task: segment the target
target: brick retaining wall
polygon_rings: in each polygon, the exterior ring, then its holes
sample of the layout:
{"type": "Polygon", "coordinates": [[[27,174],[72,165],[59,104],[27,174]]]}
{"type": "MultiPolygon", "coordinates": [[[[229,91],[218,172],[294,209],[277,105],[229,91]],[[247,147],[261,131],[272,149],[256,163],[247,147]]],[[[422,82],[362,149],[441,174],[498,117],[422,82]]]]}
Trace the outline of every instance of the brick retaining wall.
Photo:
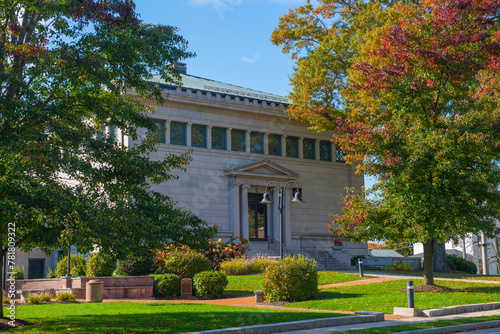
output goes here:
{"type": "MultiPolygon", "coordinates": [[[[103,299],[124,298],[153,298],[154,276],[126,276],[124,277],[72,277],[69,279],[65,277],[53,279],[41,279],[15,280],[16,291],[35,290],[48,290],[57,294],[58,291],[70,291],[75,294],[77,299],[85,299],[86,295],[86,283],[91,280],[99,280],[103,282],[104,289],[103,294],[103,299]]],[[[16,298],[20,298],[20,294],[16,294],[16,298]]]]}

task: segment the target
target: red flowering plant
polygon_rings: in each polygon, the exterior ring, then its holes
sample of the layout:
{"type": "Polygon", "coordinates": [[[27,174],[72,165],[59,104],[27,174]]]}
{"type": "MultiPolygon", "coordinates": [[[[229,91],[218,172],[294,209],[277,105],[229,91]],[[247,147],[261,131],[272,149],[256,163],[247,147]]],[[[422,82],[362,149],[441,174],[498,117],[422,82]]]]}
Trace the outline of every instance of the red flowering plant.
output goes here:
{"type": "Polygon", "coordinates": [[[343,244],[340,240],[336,239],[333,244],[335,245],[333,246],[343,246],[343,244]]]}
{"type": "Polygon", "coordinates": [[[235,242],[238,238],[237,236],[232,238],[226,242],[222,242],[222,238],[217,241],[209,240],[209,249],[201,251],[210,261],[213,268],[217,270],[219,269],[221,263],[235,258],[246,256],[247,247],[242,244],[249,241],[244,238],[242,238],[240,242],[235,242]]]}

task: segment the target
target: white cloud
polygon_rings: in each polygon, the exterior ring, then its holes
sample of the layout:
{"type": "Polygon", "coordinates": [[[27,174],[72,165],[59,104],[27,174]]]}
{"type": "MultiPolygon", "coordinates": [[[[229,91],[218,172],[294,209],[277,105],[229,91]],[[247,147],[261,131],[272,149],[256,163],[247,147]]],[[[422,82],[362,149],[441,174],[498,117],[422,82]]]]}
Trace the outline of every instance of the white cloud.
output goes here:
{"type": "Polygon", "coordinates": [[[262,58],[262,55],[260,54],[255,54],[254,56],[250,58],[245,56],[241,57],[241,60],[248,63],[252,63],[252,64],[258,61],[262,58]]]}
{"type": "Polygon", "coordinates": [[[207,5],[211,5],[216,10],[217,14],[221,20],[224,20],[224,13],[228,12],[233,10],[235,6],[242,4],[243,0],[191,0],[189,4],[202,6],[207,5]]]}

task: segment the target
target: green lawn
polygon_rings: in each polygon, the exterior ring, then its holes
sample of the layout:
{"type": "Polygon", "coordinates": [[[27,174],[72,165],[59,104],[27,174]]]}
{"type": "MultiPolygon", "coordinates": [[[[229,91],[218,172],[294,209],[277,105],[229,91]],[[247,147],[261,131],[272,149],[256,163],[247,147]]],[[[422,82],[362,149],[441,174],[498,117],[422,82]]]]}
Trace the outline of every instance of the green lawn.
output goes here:
{"type": "MultiPolygon", "coordinates": [[[[228,276],[228,286],[225,291],[226,295],[232,297],[248,296],[253,295],[255,290],[262,289],[264,278],[264,274],[258,274],[256,275],[238,275],[228,276]]],[[[318,273],[318,281],[319,285],[324,285],[370,278],[366,277],[361,278],[359,275],[353,274],[348,274],[322,271],[318,273]]]]}
{"type": "MultiPolygon", "coordinates": [[[[460,279],[479,280],[483,280],[496,281],[500,282],[500,275],[482,275],[463,273],[434,273],[434,278],[449,278],[460,279]]],[[[423,271],[371,271],[376,273],[385,274],[396,274],[401,275],[416,276],[423,277],[423,271]]]]}
{"type": "MultiPolygon", "coordinates": [[[[406,280],[399,280],[365,285],[351,286],[347,286],[325,289],[320,291],[320,298],[315,300],[306,301],[287,304],[288,307],[332,310],[345,311],[359,311],[363,310],[383,312],[390,315],[393,311],[393,307],[407,307],[407,295],[406,291],[397,291],[406,288],[406,280]]],[[[449,281],[438,281],[437,284],[457,290],[452,292],[415,292],[415,307],[422,309],[437,308],[446,306],[500,301],[500,285],[480,283],[449,281]]],[[[423,284],[423,280],[415,280],[413,285],[419,285],[423,284]]]]}
{"type": "Polygon", "coordinates": [[[175,333],[260,324],[330,317],[343,315],[337,314],[313,312],[294,312],[265,309],[196,304],[148,303],[134,303],[120,302],[116,303],[47,304],[43,305],[19,306],[16,310],[16,318],[33,322],[36,324],[9,331],[9,333],[28,333],[32,334],[51,333],[146,333],[175,333]]]}

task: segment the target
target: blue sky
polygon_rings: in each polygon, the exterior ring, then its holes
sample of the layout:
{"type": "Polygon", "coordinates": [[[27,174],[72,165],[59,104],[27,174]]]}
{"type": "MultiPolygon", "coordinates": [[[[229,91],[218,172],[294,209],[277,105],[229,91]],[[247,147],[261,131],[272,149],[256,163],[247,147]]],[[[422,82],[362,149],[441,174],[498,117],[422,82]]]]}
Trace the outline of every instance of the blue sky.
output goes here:
{"type": "Polygon", "coordinates": [[[283,54],[280,48],[272,44],[270,40],[272,31],[277,25],[280,17],[288,12],[289,7],[297,7],[303,4],[306,0],[135,0],[137,12],[141,15],[142,20],[148,23],[159,23],[179,28],[178,33],[189,42],[189,50],[196,53],[198,57],[186,60],[189,74],[285,96],[289,91],[288,76],[292,71],[293,64],[288,54],[283,54]]]}

